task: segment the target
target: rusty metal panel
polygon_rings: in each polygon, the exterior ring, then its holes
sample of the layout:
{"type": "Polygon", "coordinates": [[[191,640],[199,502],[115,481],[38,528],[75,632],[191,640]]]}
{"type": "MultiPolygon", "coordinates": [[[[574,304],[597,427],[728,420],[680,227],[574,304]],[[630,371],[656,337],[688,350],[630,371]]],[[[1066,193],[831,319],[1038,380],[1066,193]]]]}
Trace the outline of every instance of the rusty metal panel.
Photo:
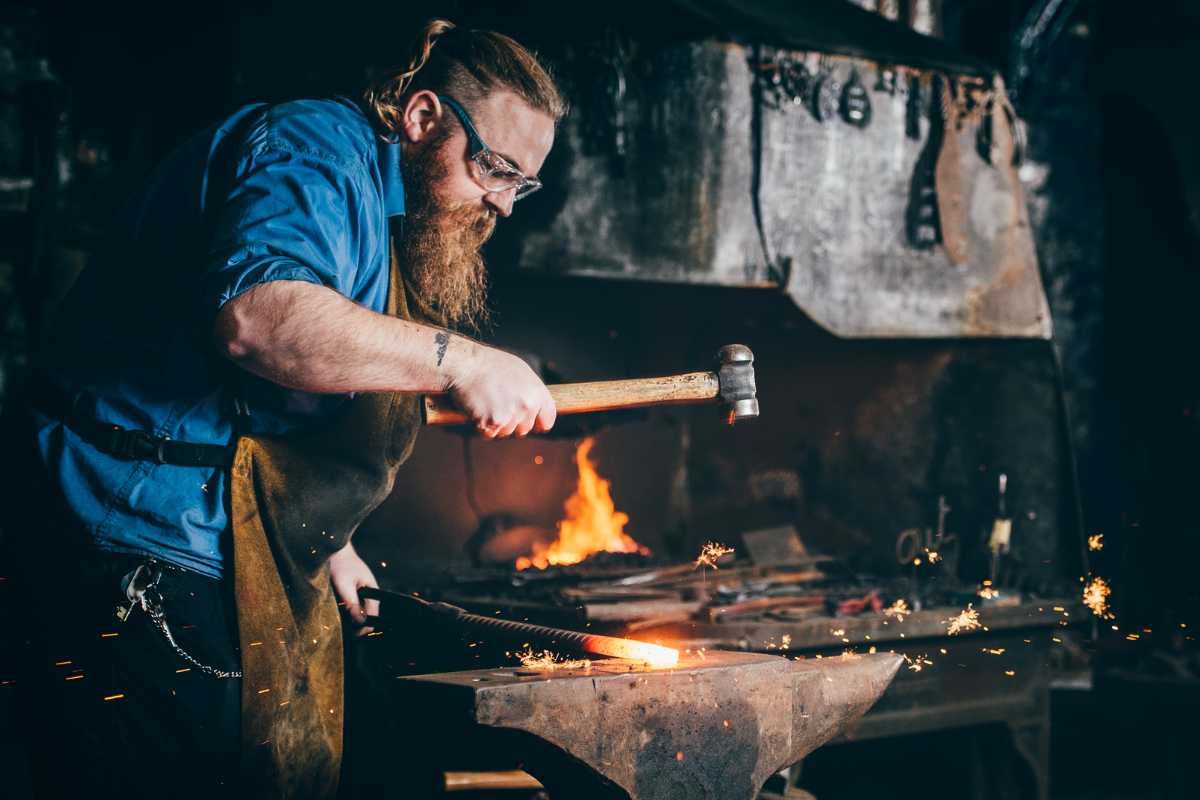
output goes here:
{"type": "MultiPolygon", "coordinates": [[[[935,111],[919,115],[919,139],[908,135],[910,97],[906,91],[871,92],[872,123],[862,129],[834,119],[822,123],[806,112],[781,114],[764,108],[761,204],[768,255],[773,262],[790,264],[787,291],[799,306],[830,332],[847,337],[935,337],[990,336],[1048,338],[1052,330],[1027,214],[1013,161],[1014,137],[999,107],[991,121],[993,166],[980,155],[977,144],[983,113],[962,114],[950,90],[926,74],[918,76],[919,107],[935,111]],[[907,223],[924,158],[933,160],[941,242],[916,247],[907,223]],[[945,133],[930,131],[944,112],[945,133]]],[[[877,67],[826,56],[824,66],[844,86],[856,69],[864,86],[878,85],[877,67]]]]}
{"type": "Polygon", "coordinates": [[[630,140],[628,158],[617,163],[609,152],[588,153],[585,128],[590,122],[576,105],[561,128],[555,150],[565,150],[569,165],[557,179],[567,187],[566,201],[547,229],[525,233],[520,266],[578,275],[688,283],[737,284],[766,279],[749,197],[751,170],[749,136],[752,105],[744,50],[737,46],[711,43],[691,43],[655,48],[643,60],[641,85],[645,102],[630,112],[641,120],[630,140]]]}
{"type": "Polygon", "coordinates": [[[1015,136],[998,101],[987,115],[967,97],[966,80],[908,70],[882,81],[875,63],[836,56],[787,54],[844,87],[856,70],[872,109],[871,123],[859,128],[836,116],[821,122],[806,103],[754,107],[757,92],[747,50],[737,45],[707,41],[642,47],[630,71],[638,73],[638,101],[629,100],[632,124],[625,154],[617,165],[609,153],[588,154],[586,111],[572,110],[561,131],[563,199],[549,221],[523,233],[521,267],[567,274],[680,283],[780,286],[816,323],[842,337],[1050,337],[1051,323],[1014,160],[1015,136]],[[923,242],[914,230],[913,211],[921,203],[922,177],[937,194],[935,232],[923,242]],[[991,140],[981,147],[980,127],[990,128],[991,140]],[[913,78],[915,101],[906,94],[913,78]]]}

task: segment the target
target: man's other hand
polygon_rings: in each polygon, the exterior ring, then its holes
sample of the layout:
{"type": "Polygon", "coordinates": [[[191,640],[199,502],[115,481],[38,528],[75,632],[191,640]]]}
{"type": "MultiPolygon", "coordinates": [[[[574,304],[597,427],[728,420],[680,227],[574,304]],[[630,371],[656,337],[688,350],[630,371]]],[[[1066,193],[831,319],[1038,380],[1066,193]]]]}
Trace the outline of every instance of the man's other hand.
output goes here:
{"type": "Polygon", "coordinates": [[[330,570],[332,586],[339,601],[344,603],[348,614],[358,628],[355,635],[360,636],[373,632],[373,628],[364,626],[366,616],[377,616],[379,612],[379,600],[370,599],[360,602],[357,590],[361,587],[379,588],[374,576],[368,565],[357,554],[352,545],[349,543],[330,559],[330,570]]]}
{"type": "MultiPolygon", "coordinates": [[[[553,426],[556,416],[554,401],[544,383],[523,360],[505,352],[473,343],[474,347],[448,389],[457,407],[471,418],[482,435],[487,438],[524,436],[530,432],[547,432],[553,426]]],[[[455,336],[454,341],[467,341],[455,336]]]]}

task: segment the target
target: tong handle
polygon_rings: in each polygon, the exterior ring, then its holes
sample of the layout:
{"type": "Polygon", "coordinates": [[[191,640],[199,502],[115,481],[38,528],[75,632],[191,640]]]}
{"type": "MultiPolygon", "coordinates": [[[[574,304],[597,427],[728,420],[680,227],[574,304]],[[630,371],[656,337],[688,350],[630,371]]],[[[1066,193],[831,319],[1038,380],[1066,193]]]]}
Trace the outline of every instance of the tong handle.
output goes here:
{"type": "MultiPolygon", "coordinates": [[[[444,603],[432,603],[412,595],[369,587],[359,587],[358,594],[361,600],[372,599],[378,600],[401,601],[408,609],[423,613],[453,617],[466,613],[464,609],[444,603]]],[[[395,618],[383,615],[376,617],[368,615],[366,625],[372,625],[377,621],[395,618]]]]}

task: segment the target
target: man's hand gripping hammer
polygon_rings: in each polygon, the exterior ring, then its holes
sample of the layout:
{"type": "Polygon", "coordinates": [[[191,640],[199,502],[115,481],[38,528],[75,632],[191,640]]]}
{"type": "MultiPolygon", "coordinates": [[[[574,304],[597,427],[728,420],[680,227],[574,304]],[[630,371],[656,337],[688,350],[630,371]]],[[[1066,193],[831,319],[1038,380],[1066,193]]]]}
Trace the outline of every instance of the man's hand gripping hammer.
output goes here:
{"type": "MultiPolygon", "coordinates": [[[[547,387],[554,400],[557,414],[567,414],[658,405],[718,402],[721,417],[731,425],[738,420],[758,417],[759,411],[751,350],[743,345],[728,345],[720,349],[715,356],[715,371],[656,378],[570,384],[555,384],[547,387]]],[[[422,406],[424,422],[428,425],[450,425],[467,424],[471,420],[456,408],[448,394],[430,394],[424,396],[422,406]]]]}

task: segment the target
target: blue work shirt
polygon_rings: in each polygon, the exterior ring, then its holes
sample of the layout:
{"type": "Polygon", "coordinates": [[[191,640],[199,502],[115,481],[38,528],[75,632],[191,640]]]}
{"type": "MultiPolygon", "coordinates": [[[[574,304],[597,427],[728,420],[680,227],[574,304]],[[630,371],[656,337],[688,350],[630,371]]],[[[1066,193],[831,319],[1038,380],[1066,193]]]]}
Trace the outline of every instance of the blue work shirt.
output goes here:
{"type": "MultiPolygon", "coordinates": [[[[187,141],[169,156],[122,207],[65,300],[37,363],[75,401],[77,409],[105,422],[187,442],[230,444],[239,384],[244,384],[255,432],[284,432],[328,420],[348,397],[295,392],[240,370],[216,350],[211,333],[218,309],[239,293],[268,280],[298,280],[327,286],[370,309],[384,311],[390,274],[389,218],[405,211],[399,146],[380,141],[364,113],[350,100],[342,98],[246,107],[187,141]],[[246,115],[255,115],[233,155],[232,179],[222,174],[218,147],[246,115]],[[206,195],[225,203],[207,223],[206,195]],[[209,181],[223,181],[228,192],[209,192],[209,181]]],[[[226,553],[228,475],[225,470],[121,460],[100,452],[57,421],[36,412],[38,446],[52,490],[59,487],[70,513],[49,525],[73,530],[88,548],[151,555],[209,576],[220,577],[226,553]]]]}

